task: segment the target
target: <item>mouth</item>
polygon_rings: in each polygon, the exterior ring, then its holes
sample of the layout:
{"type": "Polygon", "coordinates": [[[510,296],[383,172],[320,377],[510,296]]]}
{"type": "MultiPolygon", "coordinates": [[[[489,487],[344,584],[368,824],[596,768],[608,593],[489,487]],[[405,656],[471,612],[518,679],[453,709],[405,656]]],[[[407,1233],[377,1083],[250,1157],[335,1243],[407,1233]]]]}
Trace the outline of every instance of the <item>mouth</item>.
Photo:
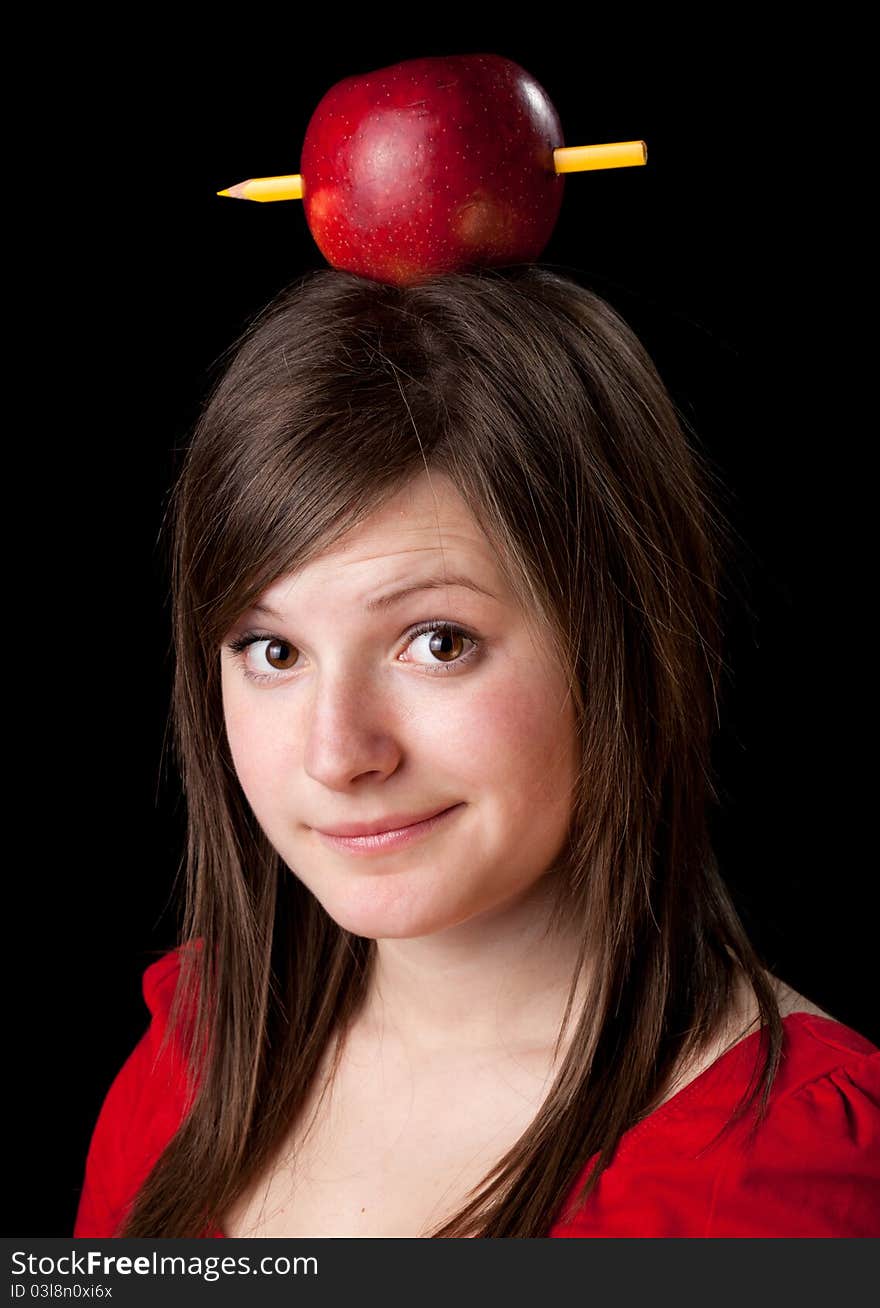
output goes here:
{"type": "Polygon", "coordinates": [[[321,840],[333,848],[354,853],[370,854],[400,848],[424,837],[445,825],[452,816],[465,806],[462,802],[423,819],[386,830],[356,835],[339,835],[314,829],[321,840]]]}

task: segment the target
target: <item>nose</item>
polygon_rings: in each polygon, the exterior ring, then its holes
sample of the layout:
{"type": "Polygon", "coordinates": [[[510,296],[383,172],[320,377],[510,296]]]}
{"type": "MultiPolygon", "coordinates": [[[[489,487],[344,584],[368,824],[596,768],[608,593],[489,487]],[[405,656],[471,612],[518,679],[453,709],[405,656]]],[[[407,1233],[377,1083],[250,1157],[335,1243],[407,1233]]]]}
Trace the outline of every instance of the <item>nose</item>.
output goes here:
{"type": "Polygon", "coordinates": [[[307,709],[308,719],[305,725],[304,769],[309,776],[330,789],[346,790],[362,776],[371,775],[376,781],[391,774],[398,768],[403,751],[395,723],[394,706],[370,677],[360,677],[342,669],[331,672],[325,670],[314,679],[312,700],[307,709]]]}

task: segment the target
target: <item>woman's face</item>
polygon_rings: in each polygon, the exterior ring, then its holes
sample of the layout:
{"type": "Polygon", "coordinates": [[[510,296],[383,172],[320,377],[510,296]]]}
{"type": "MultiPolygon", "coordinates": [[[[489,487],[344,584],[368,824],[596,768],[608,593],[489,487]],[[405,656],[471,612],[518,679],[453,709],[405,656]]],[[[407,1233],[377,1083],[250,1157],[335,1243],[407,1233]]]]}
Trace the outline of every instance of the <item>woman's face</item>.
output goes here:
{"type": "Polygon", "coordinates": [[[317,561],[273,584],[259,602],[275,612],[248,610],[228,633],[221,652],[223,706],[229,745],[242,790],[271,845],[340,926],[366,938],[409,938],[434,933],[513,904],[535,886],[563,848],[570,817],[576,761],[574,709],[561,670],[553,659],[550,641],[534,639],[495,565],[491,546],[450,481],[441,474],[424,475],[317,561]],[[321,834],[351,824],[396,827],[441,810],[450,810],[434,824],[414,828],[407,840],[339,843],[321,834]],[[236,653],[229,643],[249,634],[259,638],[236,653]],[[468,578],[483,594],[451,579],[468,578]]]}

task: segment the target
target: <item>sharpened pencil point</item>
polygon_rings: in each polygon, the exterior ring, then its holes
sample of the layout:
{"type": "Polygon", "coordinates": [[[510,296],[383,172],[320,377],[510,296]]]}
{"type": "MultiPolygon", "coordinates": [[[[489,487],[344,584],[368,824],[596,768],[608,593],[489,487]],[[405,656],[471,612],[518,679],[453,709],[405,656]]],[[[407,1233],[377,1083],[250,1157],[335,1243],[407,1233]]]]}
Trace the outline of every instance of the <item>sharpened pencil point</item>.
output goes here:
{"type": "Polygon", "coordinates": [[[227,196],[231,194],[231,190],[227,189],[226,190],[222,190],[215,193],[220,196],[227,196]]]}

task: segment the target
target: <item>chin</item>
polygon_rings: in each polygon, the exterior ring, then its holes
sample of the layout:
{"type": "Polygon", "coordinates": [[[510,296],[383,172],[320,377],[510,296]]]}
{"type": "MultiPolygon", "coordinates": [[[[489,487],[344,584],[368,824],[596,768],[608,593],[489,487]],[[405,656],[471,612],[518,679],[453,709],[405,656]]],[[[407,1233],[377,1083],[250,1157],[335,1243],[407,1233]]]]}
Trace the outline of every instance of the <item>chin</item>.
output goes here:
{"type": "Polygon", "coordinates": [[[418,880],[419,872],[409,868],[413,879],[386,874],[381,877],[362,878],[347,886],[343,894],[336,886],[329,893],[315,894],[327,913],[340,927],[358,936],[369,939],[407,939],[434,934],[454,926],[480,911],[479,907],[467,908],[434,885],[435,895],[421,896],[413,884],[418,880]]]}

